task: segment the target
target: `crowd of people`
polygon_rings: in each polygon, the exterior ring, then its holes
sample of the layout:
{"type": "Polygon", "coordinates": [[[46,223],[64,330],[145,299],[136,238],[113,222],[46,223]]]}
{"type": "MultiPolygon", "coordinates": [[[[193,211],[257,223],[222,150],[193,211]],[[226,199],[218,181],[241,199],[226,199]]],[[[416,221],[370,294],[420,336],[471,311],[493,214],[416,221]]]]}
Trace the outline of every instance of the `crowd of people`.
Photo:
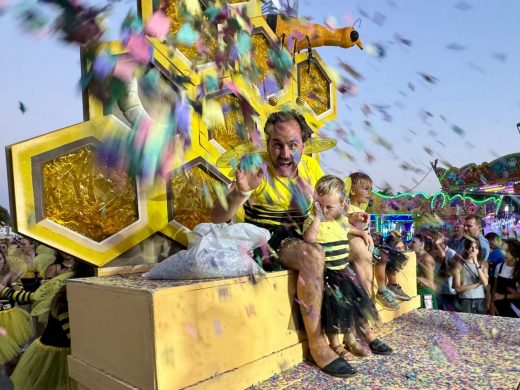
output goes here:
{"type": "Polygon", "coordinates": [[[68,376],[67,357],[70,353],[70,339],[66,288],[56,283],[49,283],[46,288],[45,283],[56,278],[63,280],[75,277],[86,277],[94,275],[93,267],[64,252],[55,250],[42,244],[37,243],[26,237],[13,236],[0,239],[0,364],[2,368],[0,375],[2,388],[31,389],[75,389],[77,384],[68,376]],[[45,293],[41,293],[40,287],[45,289],[45,293]],[[46,294],[51,297],[46,300],[46,294]],[[57,285],[58,291],[53,290],[57,285]]]}
{"type": "Polygon", "coordinates": [[[503,239],[495,233],[491,232],[483,235],[481,218],[476,215],[468,215],[453,225],[452,235],[448,237],[446,228],[435,230],[423,228],[414,236],[409,246],[415,253],[417,258],[417,270],[418,292],[421,296],[422,307],[452,311],[513,317],[520,317],[520,261],[520,242],[516,237],[503,239]]]}
{"type": "MultiPolygon", "coordinates": [[[[323,173],[317,161],[304,153],[305,143],[313,133],[302,116],[293,110],[272,113],[263,128],[267,143],[267,154],[261,166],[254,166],[245,155],[236,170],[236,176],[224,202],[217,202],[212,211],[212,223],[231,222],[242,206],[246,222],[268,229],[272,235],[267,247],[255,251],[256,261],[267,270],[290,269],[298,272],[297,295],[309,344],[311,358],[320,369],[333,376],[350,377],[358,371],[348,361],[349,353],[360,356],[375,354],[389,355],[395,349],[374,336],[371,326],[379,321],[374,301],[391,310],[398,310],[399,302],[412,299],[397,282],[399,273],[407,262],[406,247],[398,233],[390,234],[384,241],[375,243],[368,230],[369,215],[365,211],[371,197],[372,179],[361,172],[352,173],[345,180],[323,173]]],[[[441,232],[421,229],[408,246],[417,256],[417,281],[422,307],[462,311],[470,313],[510,315],[517,314],[520,303],[520,242],[508,239],[502,243],[495,237],[482,237],[480,217],[468,214],[463,223],[456,225],[454,236],[447,241],[441,232]]]]}

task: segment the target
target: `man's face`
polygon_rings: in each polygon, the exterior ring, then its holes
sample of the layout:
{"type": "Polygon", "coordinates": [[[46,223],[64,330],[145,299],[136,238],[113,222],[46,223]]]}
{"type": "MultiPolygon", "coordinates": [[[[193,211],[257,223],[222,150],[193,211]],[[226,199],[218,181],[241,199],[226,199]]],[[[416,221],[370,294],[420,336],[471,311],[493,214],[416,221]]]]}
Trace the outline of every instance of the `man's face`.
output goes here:
{"type": "Polygon", "coordinates": [[[454,234],[458,236],[462,236],[464,233],[464,224],[458,223],[454,226],[454,234]]]}
{"type": "Polygon", "coordinates": [[[479,237],[480,233],[480,226],[478,226],[474,218],[470,218],[472,219],[465,220],[464,225],[465,232],[471,236],[475,238],[479,237]]]}
{"type": "Polygon", "coordinates": [[[271,162],[275,171],[278,176],[292,178],[296,176],[298,164],[304,149],[304,144],[302,138],[300,126],[296,120],[291,120],[286,122],[279,122],[274,124],[267,146],[271,162]]]}

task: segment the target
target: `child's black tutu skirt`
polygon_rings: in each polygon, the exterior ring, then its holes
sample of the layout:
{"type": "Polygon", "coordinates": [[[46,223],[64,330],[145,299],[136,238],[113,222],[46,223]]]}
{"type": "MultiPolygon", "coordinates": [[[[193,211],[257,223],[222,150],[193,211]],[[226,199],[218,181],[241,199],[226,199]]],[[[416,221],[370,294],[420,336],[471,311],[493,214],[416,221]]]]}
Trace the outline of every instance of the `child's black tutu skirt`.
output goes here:
{"type": "Polygon", "coordinates": [[[380,321],[377,311],[373,302],[363,287],[360,279],[349,264],[347,267],[341,270],[335,270],[325,269],[324,278],[324,289],[321,318],[322,322],[322,326],[325,333],[345,333],[351,331],[358,333],[363,325],[376,325],[380,321]]]}

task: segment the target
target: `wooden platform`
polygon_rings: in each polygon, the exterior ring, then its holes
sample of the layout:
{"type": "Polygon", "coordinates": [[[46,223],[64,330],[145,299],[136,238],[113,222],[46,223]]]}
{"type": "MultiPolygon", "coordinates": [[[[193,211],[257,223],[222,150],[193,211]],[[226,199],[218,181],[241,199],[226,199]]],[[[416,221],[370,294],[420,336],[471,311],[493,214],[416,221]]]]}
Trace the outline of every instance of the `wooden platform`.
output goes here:
{"type": "Polygon", "coordinates": [[[359,359],[352,362],[358,371],[357,375],[348,379],[341,379],[330,377],[308,363],[302,363],[257,385],[250,387],[250,390],[285,390],[380,389],[517,389],[520,384],[520,319],[446,312],[433,310],[417,309],[387,324],[387,334],[381,338],[395,349],[395,354],[388,356],[373,356],[369,358],[359,359]]]}
{"type": "MultiPolygon", "coordinates": [[[[267,274],[254,283],[248,277],[202,281],[150,281],[135,275],[126,275],[72,280],[68,285],[72,349],[69,359],[70,375],[85,389],[97,390],[104,389],[242,389],[266,379],[302,362],[307,351],[305,332],[299,322],[299,307],[295,299],[296,273],[288,271],[267,274]]],[[[411,295],[415,294],[415,257],[412,255],[400,282],[411,295]]],[[[380,311],[384,320],[388,321],[419,306],[415,297],[396,312],[380,311]]]]}

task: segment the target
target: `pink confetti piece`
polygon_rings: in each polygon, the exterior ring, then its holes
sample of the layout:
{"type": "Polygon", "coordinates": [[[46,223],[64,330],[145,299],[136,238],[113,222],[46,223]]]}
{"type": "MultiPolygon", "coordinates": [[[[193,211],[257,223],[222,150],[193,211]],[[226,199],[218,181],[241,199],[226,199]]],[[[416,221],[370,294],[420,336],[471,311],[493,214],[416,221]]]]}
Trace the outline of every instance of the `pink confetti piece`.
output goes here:
{"type": "Polygon", "coordinates": [[[226,300],[230,298],[231,294],[228,287],[223,286],[218,288],[218,292],[219,300],[226,300]]]}
{"type": "Polygon", "coordinates": [[[254,305],[252,304],[250,304],[246,306],[245,309],[248,316],[249,317],[256,316],[256,310],[254,305]]]}
{"type": "Polygon", "coordinates": [[[221,336],[223,332],[223,328],[220,320],[216,319],[213,322],[215,333],[217,336],[221,336]]]}
{"type": "Polygon", "coordinates": [[[136,65],[132,58],[123,55],[118,59],[114,68],[113,75],[119,79],[123,81],[129,82],[134,76],[136,65]]]}
{"type": "Polygon", "coordinates": [[[193,324],[185,324],[185,329],[189,336],[194,338],[198,338],[198,332],[196,328],[193,324]]]}
{"type": "Polygon", "coordinates": [[[163,11],[159,10],[154,13],[149,19],[146,25],[145,29],[145,33],[150,36],[155,37],[161,40],[166,39],[170,26],[170,21],[169,17],[165,15],[163,11]]]}
{"type": "Polygon", "coordinates": [[[131,34],[126,46],[131,57],[138,63],[145,65],[147,65],[150,61],[152,53],[152,48],[146,39],[144,35],[131,34]]]}

